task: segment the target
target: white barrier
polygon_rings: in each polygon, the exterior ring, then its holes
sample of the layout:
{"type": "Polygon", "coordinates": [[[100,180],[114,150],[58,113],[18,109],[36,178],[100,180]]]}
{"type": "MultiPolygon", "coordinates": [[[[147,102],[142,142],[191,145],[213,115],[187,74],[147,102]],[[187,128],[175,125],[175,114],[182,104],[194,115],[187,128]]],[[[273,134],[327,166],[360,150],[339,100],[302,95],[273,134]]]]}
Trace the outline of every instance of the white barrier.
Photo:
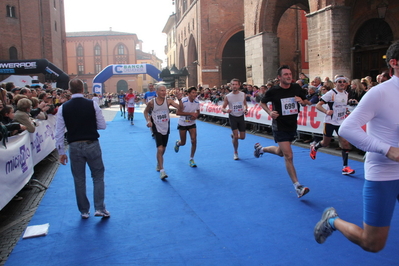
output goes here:
{"type": "MultiPolygon", "coordinates": [[[[316,109],[316,105],[302,107],[297,119],[298,127],[298,131],[313,133],[323,134],[323,126],[325,114],[321,112],[316,109]]],[[[259,103],[248,103],[248,112],[244,119],[249,122],[266,125],[272,125],[272,121],[271,117],[263,110],[259,103]]],[[[228,114],[223,113],[221,110],[223,103],[222,101],[217,104],[215,104],[210,101],[200,101],[200,112],[201,114],[219,117],[228,118],[228,114]]],[[[268,108],[272,109],[271,104],[268,108]]]]}
{"type": "Polygon", "coordinates": [[[55,148],[55,129],[56,117],[52,115],[49,115],[48,120],[38,120],[36,121],[38,125],[34,133],[29,133],[26,131],[17,136],[9,137],[7,144],[6,142],[7,148],[0,144],[0,210],[27,184],[33,174],[34,170],[33,167],[51,153],[55,148]]]}

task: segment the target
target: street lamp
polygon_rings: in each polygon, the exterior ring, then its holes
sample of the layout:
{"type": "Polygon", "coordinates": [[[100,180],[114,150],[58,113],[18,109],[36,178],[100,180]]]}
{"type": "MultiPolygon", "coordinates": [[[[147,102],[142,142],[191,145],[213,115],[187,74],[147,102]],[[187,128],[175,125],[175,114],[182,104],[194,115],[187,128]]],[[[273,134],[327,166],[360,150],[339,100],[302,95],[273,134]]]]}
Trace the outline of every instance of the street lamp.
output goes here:
{"type": "Polygon", "coordinates": [[[378,15],[380,19],[384,19],[385,17],[388,5],[387,3],[384,2],[380,3],[377,7],[378,15]]]}

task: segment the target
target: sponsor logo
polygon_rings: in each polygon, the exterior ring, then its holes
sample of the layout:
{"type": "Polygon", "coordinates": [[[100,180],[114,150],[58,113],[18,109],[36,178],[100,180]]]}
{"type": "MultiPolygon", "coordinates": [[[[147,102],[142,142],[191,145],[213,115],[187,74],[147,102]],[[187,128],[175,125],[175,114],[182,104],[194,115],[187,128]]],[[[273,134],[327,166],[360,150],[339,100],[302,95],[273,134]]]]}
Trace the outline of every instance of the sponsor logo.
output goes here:
{"type": "Polygon", "coordinates": [[[21,167],[22,173],[27,172],[28,168],[26,161],[31,155],[29,148],[25,147],[25,145],[22,145],[19,150],[19,154],[12,156],[10,160],[6,162],[5,169],[6,174],[8,174],[15,170],[21,167]]]}
{"type": "Polygon", "coordinates": [[[44,142],[43,137],[44,136],[38,133],[36,133],[33,142],[31,142],[31,147],[32,151],[37,152],[35,153],[39,153],[41,150],[41,146],[40,144],[44,142]]]}
{"type": "Polygon", "coordinates": [[[36,62],[23,62],[15,63],[9,62],[11,63],[0,63],[0,68],[3,69],[21,68],[28,69],[37,69],[36,62]]]}
{"type": "Polygon", "coordinates": [[[114,75],[115,74],[141,74],[146,73],[146,66],[143,64],[125,64],[123,65],[115,65],[113,68],[114,75]]]}

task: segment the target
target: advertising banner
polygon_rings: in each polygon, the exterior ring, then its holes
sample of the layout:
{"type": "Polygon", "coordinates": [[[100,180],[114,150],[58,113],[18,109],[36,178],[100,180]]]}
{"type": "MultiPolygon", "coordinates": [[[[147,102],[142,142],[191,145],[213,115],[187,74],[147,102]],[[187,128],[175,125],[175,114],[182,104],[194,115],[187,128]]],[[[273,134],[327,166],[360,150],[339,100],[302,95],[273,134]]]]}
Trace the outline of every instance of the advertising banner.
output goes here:
{"type": "MultiPolygon", "coordinates": [[[[301,107],[297,122],[298,124],[298,130],[301,131],[311,133],[317,133],[322,134],[323,130],[323,125],[325,114],[321,112],[316,109],[316,105],[301,107]]],[[[272,125],[272,121],[271,117],[263,110],[259,103],[248,103],[248,112],[244,119],[248,122],[256,123],[266,125],[272,125]]],[[[210,101],[200,101],[200,112],[201,114],[219,117],[228,118],[228,114],[223,113],[221,110],[223,103],[222,101],[217,104],[215,104],[210,101]]],[[[272,109],[271,104],[268,108],[272,109]]]]}
{"type": "Polygon", "coordinates": [[[0,210],[26,185],[32,176],[34,171],[34,166],[42,160],[55,149],[55,125],[56,117],[50,114],[48,120],[38,120],[36,129],[34,133],[29,133],[26,131],[16,136],[10,137],[8,142],[6,143],[7,147],[0,145],[0,210]]]}

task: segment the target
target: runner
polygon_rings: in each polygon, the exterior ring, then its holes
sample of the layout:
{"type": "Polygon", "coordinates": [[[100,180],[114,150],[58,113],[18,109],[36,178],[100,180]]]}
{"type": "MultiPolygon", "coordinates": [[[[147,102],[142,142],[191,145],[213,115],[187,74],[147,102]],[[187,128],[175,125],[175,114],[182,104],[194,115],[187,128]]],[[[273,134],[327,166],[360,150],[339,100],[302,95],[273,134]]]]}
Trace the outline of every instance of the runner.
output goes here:
{"type": "Polygon", "coordinates": [[[314,228],[314,236],[316,241],[321,244],[336,230],[340,231],[347,239],[369,252],[378,252],[384,248],[389,233],[392,216],[395,209],[395,205],[399,198],[399,121],[397,111],[399,107],[399,42],[397,41],[388,48],[386,59],[392,78],[374,87],[367,92],[354,110],[342,124],[339,133],[358,148],[367,152],[365,163],[365,179],[363,187],[363,229],[355,224],[340,219],[334,207],[327,208],[324,212],[321,219],[314,228]],[[367,133],[361,128],[367,123],[367,133]]]}
{"type": "Polygon", "coordinates": [[[221,111],[229,114],[229,120],[231,128],[233,133],[231,134],[234,152],[233,160],[239,160],[238,151],[238,139],[244,140],[246,132],[246,127],[244,115],[247,113],[248,108],[247,103],[245,99],[245,94],[239,90],[241,86],[241,82],[237,79],[232,79],[230,83],[231,83],[232,92],[231,92],[225,96],[223,105],[221,111]],[[230,107],[227,110],[226,107],[228,106],[230,107]]]}
{"type": "MultiPolygon", "coordinates": [[[[147,103],[147,105],[144,111],[144,116],[147,121],[147,127],[152,127],[152,131],[153,130],[157,148],[157,152],[156,156],[157,160],[157,165],[156,170],[160,172],[160,178],[163,180],[168,177],[164,169],[163,164],[164,160],[163,156],[167,145],[170,131],[170,127],[169,106],[171,105],[178,109],[179,109],[179,105],[171,99],[166,99],[166,94],[167,94],[165,85],[157,85],[156,92],[157,90],[157,96],[147,103]]],[[[179,91],[178,99],[181,100],[181,94],[179,91]]]]}
{"type": "Polygon", "coordinates": [[[342,174],[345,175],[354,174],[355,170],[351,169],[348,165],[348,159],[349,151],[351,147],[348,141],[338,135],[338,131],[347,114],[347,109],[348,95],[346,88],[349,83],[347,78],[341,75],[336,77],[335,82],[335,87],[323,95],[319,102],[317,103],[316,108],[320,111],[326,114],[324,121],[323,139],[317,143],[312,143],[310,146],[310,157],[315,161],[318,149],[329,145],[333,136],[333,131],[337,132],[339,141],[342,148],[342,153],[343,163],[342,174]],[[327,110],[322,106],[327,104],[327,110]]]}
{"type": "Polygon", "coordinates": [[[134,125],[133,118],[134,120],[134,115],[135,103],[138,100],[136,96],[133,92],[133,90],[134,89],[130,88],[128,93],[126,94],[125,98],[126,104],[128,108],[128,121],[131,121],[131,125],[134,125]]]}
{"type": "MultiPolygon", "coordinates": [[[[154,89],[154,85],[151,83],[149,83],[148,86],[148,90],[144,95],[144,99],[146,105],[150,100],[151,100],[157,96],[156,91],[154,89]]],[[[152,130],[152,127],[150,127],[150,129],[152,137],[154,137],[154,134],[152,130]]]]}
{"type": "Polygon", "coordinates": [[[284,158],[287,171],[296,191],[298,198],[302,197],[309,192],[309,188],[304,186],[299,183],[293,161],[293,153],[291,143],[297,137],[297,119],[299,111],[299,104],[305,105],[309,105],[309,103],[306,99],[306,90],[304,90],[297,84],[292,82],[292,73],[288,66],[284,65],[278,69],[277,76],[280,82],[279,85],[273,87],[267,91],[261,102],[262,107],[272,119],[272,128],[274,139],[278,146],[263,147],[258,143],[255,144],[254,156],[258,158],[265,152],[274,154],[284,158]],[[272,103],[272,109],[271,111],[267,105],[268,101],[272,103]]]}
{"type": "Polygon", "coordinates": [[[118,96],[120,108],[121,116],[123,116],[125,119],[126,117],[125,113],[126,115],[125,104],[126,106],[125,98],[125,94],[123,90],[121,90],[118,96]]]}
{"type": "Polygon", "coordinates": [[[176,141],[174,149],[176,153],[179,152],[179,147],[186,145],[186,134],[188,130],[191,140],[191,151],[189,163],[190,167],[197,167],[194,161],[194,157],[196,149],[197,143],[197,139],[196,120],[200,113],[200,107],[199,102],[197,99],[197,89],[194,87],[190,87],[188,90],[188,95],[180,100],[179,101],[180,110],[177,110],[176,114],[181,116],[178,122],[178,128],[180,136],[180,140],[176,141]]]}

